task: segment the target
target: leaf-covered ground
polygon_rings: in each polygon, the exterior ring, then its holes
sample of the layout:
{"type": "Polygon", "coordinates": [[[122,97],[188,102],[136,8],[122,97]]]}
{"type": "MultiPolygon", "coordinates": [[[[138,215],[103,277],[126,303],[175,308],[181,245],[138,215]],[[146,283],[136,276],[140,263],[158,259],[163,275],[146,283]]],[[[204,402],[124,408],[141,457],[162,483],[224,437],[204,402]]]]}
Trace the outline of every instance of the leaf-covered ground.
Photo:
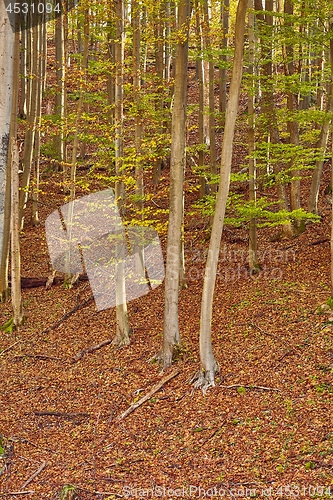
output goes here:
{"type": "MultiPolygon", "coordinates": [[[[123,349],[106,346],[74,363],[72,358],[85,348],[112,338],[115,331],[115,310],[96,311],[94,303],[78,311],[56,328],[46,330],[91,294],[87,282],[67,290],[61,285],[23,290],[26,324],[17,332],[3,331],[1,335],[0,368],[1,372],[1,401],[0,424],[4,452],[1,462],[1,492],[33,491],[26,497],[38,499],[58,498],[65,484],[76,485],[78,498],[117,498],[163,492],[170,498],[196,496],[216,487],[227,498],[255,494],[260,498],[264,488],[274,498],[289,498],[287,485],[306,499],[322,493],[319,487],[333,488],[332,376],[333,356],[330,316],[316,314],[317,307],[329,297],[329,255],[330,207],[324,199],[321,224],[312,225],[297,239],[271,242],[278,229],[259,231],[260,260],[264,271],[257,279],[249,277],[246,267],[247,233],[244,229],[227,229],[223,237],[214,305],[213,338],[214,352],[222,370],[215,386],[205,396],[193,390],[189,380],[199,367],[198,344],[199,316],[206,243],[201,229],[187,221],[192,230],[186,230],[188,287],[180,293],[180,328],[183,342],[172,367],[180,372],[149,400],[120,422],[117,417],[163,378],[158,365],[149,362],[161,345],[163,321],[163,286],[130,303],[129,310],[132,329],[131,344],[123,349]],[[45,467],[28,485],[23,484],[46,462],[45,467]]],[[[40,277],[49,275],[49,262],[43,224],[36,231],[28,222],[22,238],[22,276],[40,277]]],[[[56,181],[49,178],[44,201],[60,199],[56,181]]],[[[1,306],[1,325],[11,317],[10,303],[1,306]]],[[[41,210],[41,220],[51,210],[45,204],[41,210]]]]}
{"type": "MultiPolygon", "coordinates": [[[[259,255],[263,272],[257,277],[250,277],[246,265],[248,238],[246,229],[225,228],[223,236],[214,303],[213,334],[214,353],[221,369],[215,385],[204,397],[200,391],[193,391],[190,379],[199,368],[198,340],[202,277],[208,243],[203,220],[187,215],[185,236],[188,287],[180,292],[179,318],[182,341],[172,369],[180,371],[146,402],[122,420],[118,418],[128,407],[150,391],[166,374],[161,374],[159,366],[149,361],[160,349],[163,326],[163,286],[128,304],[132,332],[130,345],[121,349],[108,345],[74,362],[74,358],[84,349],[113,338],[115,331],[115,313],[113,309],[97,312],[93,301],[56,327],[50,328],[92,293],[86,281],[69,290],[58,284],[47,291],[44,287],[22,290],[27,321],[19,331],[2,331],[0,343],[0,372],[1,496],[14,499],[18,493],[29,499],[71,499],[70,484],[78,499],[149,498],[200,498],[218,495],[222,498],[291,498],[328,498],[333,495],[332,369],[333,365],[332,328],[329,314],[316,314],[317,308],[330,296],[330,203],[321,192],[321,224],[308,224],[306,231],[298,239],[274,241],[279,229],[260,229],[259,234],[259,255]]],[[[60,176],[52,176],[44,164],[40,216],[42,225],[32,229],[28,216],[22,239],[22,277],[46,277],[51,273],[43,223],[48,214],[64,201],[58,183],[60,176]]],[[[167,178],[153,200],[161,208],[168,208],[167,178]]],[[[0,307],[0,325],[12,316],[10,302],[0,307]]],[[[329,182],[329,169],[327,164],[322,187],[329,182]]],[[[187,196],[187,206],[196,199],[194,194],[187,196]]]]}

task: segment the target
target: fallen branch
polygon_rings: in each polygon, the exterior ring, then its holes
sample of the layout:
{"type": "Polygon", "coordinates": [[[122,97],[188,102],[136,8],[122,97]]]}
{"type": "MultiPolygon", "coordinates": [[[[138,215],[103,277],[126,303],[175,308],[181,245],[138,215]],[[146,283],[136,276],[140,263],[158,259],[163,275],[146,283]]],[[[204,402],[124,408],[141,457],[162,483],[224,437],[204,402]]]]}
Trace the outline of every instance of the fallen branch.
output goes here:
{"type": "Polygon", "coordinates": [[[86,354],[94,352],[112,343],[112,340],[108,339],[94,346],[89,347],[84,349],[78,353],[73,357],[72,362],[75,363],[84,357],[86,354]]]}
{"type": "Polygon", "coordinates": [[[74,413],[59,412],[53,411],[36,411],[34,412],[35,416],[50,416],[64,418],[68,418],[70,419],[78,417],[90,417],[89,413],[82,412],[74,413]]]}
{"type": "Polygon", "coordinates": [[[207,438],[201,443],[201,447],[202,446],[205,444],[214,437],[217,433],[223,426],[226,422],[226,420],[224,420],[220,426],[207,438]]]}
{"type": "Polygon", "coordinates": [[[95,298],[91,295],[85,300],[79,304],[78,304],[71,310],[67,313],[62,316],[56,323],[41,332],[42,335],[54,330],[70,317],[76,312],[80,310],[89,305],[91,301],[95,298]]]}
{"type": "MultiPolygon", "coordinates": [[[[21,288],[25,289],[41,287],[45,287],[47,289],[51,288],[54,285],[64,284],[64,277],[57,277],[52,274],[48,277],[21,277],[21,288]]],[[[78,281],[83,282],[88,281],[88,278],[86,274],[82,274],[84,275],[80,275],[78,281]]],[[[9,279],[9,287],[11,283],[9,279]]]]}
{"type": "Polygon", "coordinates": [[[221,388],[228,389],[244,388],[249,389],[259,390],[274,391],[281,392],[281,390],[280,389],[262,386],[246,385],[238,384],[234,384],[232,385],[226,386],[220,385],[221,388]]]}
{"type": "Polygon", "coordinates": [[[10,438],[10,441],[15,442],[19,442],[28,444],[33,446],[39,449],[45,450],[56,454],[59,454],[59,452],[47,447],[42,447],[35,443],[25,438],[15,436],[10,438]]]}
{"type": "Polygon", "coordinates": [[[33,494],[36,492],[33,490],[28,490],[24,491],[19,491],[5,492],[1,492],[0,494],[1,496],[5,496],[9,495],[11,496],[20,495],[24,495],[33,494]]]}
{"type": "Polygon", "coordinates": [[[38,469],[28,478],[22,486],[22,490],[30,484],[44,468],[48,465],[47,462],[44,461],[38,469]]]}
{"type": "Polygon", "coordinates": [[[93,491],[86,489],[78,487],[77,486],[77,490],[82,491],[91,495],[93,495],[100,496],[98,495],[107,496],[115,496],[119,498],[123,498],[123,495],[119,494],[115,492],[109,492],[97,491],[93,491]]]}
{"type": "Polygon", "coordinates": [[[20,340],[18,341],[17,341],[11,345],[7,348],[3,350],[0,352],[0,356],[12,349],[13,347],[21,342],[21,340],[20,340]]]}
{"type": "Polygon", "coordinates": [[[175,377],[180,373],[179,370],[175,370],[177,371],[172,372],[166,376],[158,383],[144,396],[138,401],[134,403],[124,412],[118,417],[118,421],[122,420],[148,400],[158,391],[170,380],[175,377]]]}
{"type": "Polygon", "coordinates": [[[31,358],[45,360],[54,360],[61,361],[62,359],[62,358],[51,356],[39,354],[34,354],[36,355],[30,354],[24,354],[20,355],[17,355],[12,358],[13,359],[27,358],[31,358]]]}

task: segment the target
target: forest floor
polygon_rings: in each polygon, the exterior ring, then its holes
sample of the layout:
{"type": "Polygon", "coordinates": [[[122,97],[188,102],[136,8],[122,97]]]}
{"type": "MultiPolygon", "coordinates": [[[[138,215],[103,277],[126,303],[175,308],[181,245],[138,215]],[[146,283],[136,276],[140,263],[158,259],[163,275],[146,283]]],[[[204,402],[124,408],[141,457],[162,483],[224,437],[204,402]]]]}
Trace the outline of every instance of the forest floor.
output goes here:
{"type": "MultiPolygon", "coordinates": [[[[69,290],[59,283],[48,290],[43,287],[22,290],[26,323],[17,331],[2,331],[0,345],[0,431],[4,453],[0,459],[0,497],[7,498],[53,499],[180,498],[202,498],[216,495],[222,498],[329,498],[333,496],[333,359],[332,336],[333,319],[316,311],[330,297],[330,233],[331,205],[321,192],[320,211],[321,223],[307,225],[305,233],[292,240],[274,238],[281,229],[265,228],[258,231],[261,272],[257,278],[250,278],[246,265],[248,241],[247,228],[226,228],[223,235],[214,302],[212,333],[214,354],[220,366],[215,386],[204,395],[193,387],[190,380],[200,367],[198,342],[202,279],[208,243],[202,221],[187,215],[185,234],[188,287],[180,291],[179,322],[182,342],[171,370],[162,374],[159,365],[149,361],[159,350],[162,342],[164,290],[162,286],[128,304],[132,332],[130,345],[122,348],[107,345],[74,361],[82,350],[113,338],[115,331],[115,310],[97,311],[93,300],[55,328],[58,320],[91,295],[87,281],[69,290]],[[145,395],[168,374],[175,372],[175,376],[138,408],[123,419],[118,418],[131,404],[145,395]]],[[[57,177],[45,169],[43,176],[39,228],[32,228],[28,217],[22,237],[22,277],[46,277],[51,273],[43,222],[48,214],[64,202],[57,177]]],[[[163,209],[168,205],[167,177],[153,200],[163,209]]],[[[0,325],[4,324],[12,315],[10,301],[0,308],[0,325]]],[[[326,165],[322,187],[329,183],[329,169],[326,165]]]]}

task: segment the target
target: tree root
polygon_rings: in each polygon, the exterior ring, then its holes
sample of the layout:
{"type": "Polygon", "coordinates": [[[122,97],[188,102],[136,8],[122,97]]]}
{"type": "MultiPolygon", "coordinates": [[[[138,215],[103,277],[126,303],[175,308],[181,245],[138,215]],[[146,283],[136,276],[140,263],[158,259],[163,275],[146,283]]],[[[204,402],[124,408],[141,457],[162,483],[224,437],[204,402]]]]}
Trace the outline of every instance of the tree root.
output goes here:
{"type": "Polygon", "coordinates": [[[194,389],[200,389],[205,396],[210,387],[215,387],[215,383],[214,378],[216,374],[220,372],[219,364],[214,360],[213,370],[206,370],[206,371],[202,368],[197,372],[194,375],[190,380],[190,383],[193,383],[194,389]]]}

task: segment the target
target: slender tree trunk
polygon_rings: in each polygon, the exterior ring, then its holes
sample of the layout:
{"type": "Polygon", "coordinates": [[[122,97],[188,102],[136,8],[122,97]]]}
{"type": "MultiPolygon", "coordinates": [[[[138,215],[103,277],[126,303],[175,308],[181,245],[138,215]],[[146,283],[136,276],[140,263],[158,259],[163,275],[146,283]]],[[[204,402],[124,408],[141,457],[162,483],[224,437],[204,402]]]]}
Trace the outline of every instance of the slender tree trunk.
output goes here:
{"type": "Polygon", "coordinates": [[[206,180],[204,156],[204,81],[203,52],[203,43],[202,34],[199,5],[198,0],[196,0],[195,8],[196,24],[196,35],[199,55],[198,55],[196,63],[198,84],[199,88],[199,99],[198,122],[198,140],[200,148],[198,154],[198,163],[200,179],[200,186],[199,195],[202,199],[206,193],[206,189],[207,185],[206,180]]]}
{"type": "Polygon", "coordinates": [[[219,70],[219,110],[222,115],[222,123],[224,126],[224,122],[227,102],[227,71],[226,67],[227,63],[227,56],[225,53],[228,47],[229,16],[229,0],[221,0],[221,22],[223,29],[223,36],[221,40],[221,47],[222,53],[220,57],[220,62],[221,66],[219,70]]]}
{"type": "MultiPolygon", "coordinates": [[[[84,94],[83,83],[84,82],[80,83],[79,98],[77,106],[76,118],[75,125],[75,130],[73,143],[72,156],[70,179],[70,200],[74,200],[75,196],[76,174],[77,157],[78,147],[78,140],[79,130],[82,112],[84,94]]],[[[87,70],[88,64],[89,35],[89,10],[86,8],[84,18],[84,46],[82,64],[82,69],[85,75],[87,70]]]]}
{"type": "Polygon", "coordinates": [[[19,205],[19,155],[17,145],[15,139],[11,139],[11,158],[12,172],[11,195],[11,200],[12,204],[11,211],[11,290],[13,314],[13,322],[15,327],[19,327],[23,321],[23,312],[21,294],[21,277],[20,254],[20,228],[19,205]]]}
{"type": "MultiPolygon", "coordinates": [[[[255,0],[255,10],[258,11],[257,18],[266,25],[265,27],[269,29],[270,33],[265,35],[268,39],[264,40],[265,34],[261,39],[261,53],[262,57],[265,62],[263,66],[263,75],[264,89],[262,93],[262,112],[266,115],[267,127],[267,142],[275,145],[280,143],[279,131],[278,127],[276,111],[274,104],[274,96],[272,76],[273,76],[273,69],[272,60],[273,56],[272,51],[273,7],[273,0],[266,0],[265,9],[265,15],[259,12],[262,11],[262,4],[261,0],[255,0]]],[[[274,172],[277,178],[277,185],[276,187],[280,210],[289,211],[288,200],[285,182],[281,178],[281,174],[283,167],[281,162],[278,160],[274,162],[274,172]]],[[[293,229],[290,222],[284,224],[282,230],[285,236],[289,237],[293,235],[293,229]]]]}
{"type": "MultiPolygon", "coordinates": [[[[124,5],[123,0],[115,0],[114,4],[116,28],[115,53],[115,151],[115,164],[116,176],[122,176],[123,145],[123,76],[124,54],[124,5]]],[[[115,337],[113,341],[114,345],[125,345],[130,343],[129,337],[130,331],[127,307],[125,284],[124,262],[120,259],[117,265],[116,278],[116,316],[117,328],[115,337]]],[[[124,205],[124,183],[118,178],[115,185],[115,195],[118,205],[120,214],[123,215],[124,205]]],[[[117,255],[121,253],[119,248],[117,255]]]]}
{"type": "Polygon", "coordinates": [[[321,158],[316,161],[315,167],[312,174],[312,180],[310,189],[310,193],[308,203],[308,212],[318,213],[318,200],[320,184],[321,176],[323,168],[324,162],[324,158],[327,146],[331,122],[331,117],[332,105],[333,99],[331,94],[332,92],[330,88],[329,95],[326,107],[326,116],[322,125],[318,142],[317,147],[321,154],[321,158]]]}
{"type": "Polygon", "coordinates": [[[137,110],[135,117],[135,139],[136,161],[135,169],[136,187],[136,197],[137,195],[136,206],[142,215],[144,193],[143,172],[141,153],[141,147],[143,128],[140,110],[141,106],[140,102],[141,98],[140,92],[141,88],[141,75],[140,52],[140,3],[136,0],[132,0],[132,12],[133,34],[133,90],[135,98],[137,110]]]}
{"type": "Polygon", "coordinates": [[[16,134],[15,126],[16,122],[12,117],[17,115],[17,89],[14,85],[14,76],[15,70],[18,71],[19,57],[18,51],[19,47],[17,36],[13,32],[7,15],[5,2],[0,2],[0,72],[1,76],[0,85],[0,101],[1,105],[0,120],[0,254],[0,300],[5,301],[8,297],[9,293],[8,282],[8,267],[10,228],[11,190],[11,162],[9,161],[9,139],[16,134]]]}
{"type": "Polygon", "coordinates": [[[231,83],[226,114],[225,130],[222,147],[221,160],[220,180],[208,254],[205,271],[201,308],[200,331],[200,353],[201,369],[197,375],[195,387],[200,388],[205,392],[210,386],[214,386],[214,377],[219,365],[215,361],[212,348],[211,331],[213,298],[216,278],[216,274],[227,199],[229,190],[234,134],[242,75],[245,23],[248,0],[239,0],[236,14],[235,35],[235,49],[231,83]]]}
{"type": "Polygon", "coordinates": [[[171,365],[174,345],[179,342],[178,308],[179,281],[181,257],[181,233],[183,210],[183,183],[185,163],[186,128],[187,94],[187,78],[188,44],[190,13],[190,0],[181,0],[178,7],[178,34],[175,58],[176,70],[174,86],[174,102],[172,116],[171,146],[169,222],[168,229],[166,275],[165,280],[164,336],[162,349],[159,356],[165,369],[171,365]]]}
{"type": "MultiPolygon", "coordinates": [[[[291,119],[287,121],[287,128],[289,135],[289,143],[297,147],[299,145],[299,133],[298,122],[292,118],[297,110],[297,104],[298,96],[294,94],[293,89],[288,89],[287,98],[287,108],[291,119]]],[[[297,210],[301,207],[300,198],[300,173],[298,168],[294,168],[295,161],[291,160],[289,167],[292,177],[290,188],[290,204],[291,210],[297,210]]],[[[286,62],[285,63],[285,76],[290,79],[295,74],[294,61],[294,53],[293,46],[288,44],[285,49],[286,62]]],[[[284,7],[284,14],[286,15],[285,24],[287,28],[291,29],[293,28],[293,24],[290,18],[293,14],[293,3],[289,0],[285,0],[284,7]]],[[[293,225],[294,234],[296,235],[300,232],[301,228],[300,222],[296,220],[293,225]]]]}
{"type": "Polygon", "coordinates": [[[23,169],[20,198],[20,214],[21,228],[23,228],[26,205],[28,197],[28,193],[30,185],[31,169],[32,164],[35,138],[37,114],[38,88],[38,82],[39,78],[38,74],[40,53],[39,55],[39,33],[37,18],[38,20],[38,13],[37,11],[32,14],[32,26],[31,30],[32,42],[31,65],[31,80],[32,78],[30,89],[30,104],[27,108],[27,128],[25,134],[23,162],[23,169]]]}
{"type": "MultiPolygon", "coordinates": [[[[211,37],[210,22],[208,8],[208,0],[204,0],[203,3],[204,25],[204,47],[208,54],[209,60],[207,66],[208,72],[207,76],[208,90],[208,113],[209,137],[210,159],[210,171],[212,175],[217,175],[216,154],[216,145],[215,122],[215,112],[214,79],[214,65],[211,41],[211,37]]],[[[211,190],[215,192],[216,190],[216,184],[211,184],[211,190]]]]}
{"type": "MultiPolygon", "coordinates": [[[[249,161],[249,200],[256,204],[256,177],[255,148],[255,98],[256,86],[254,77],[255,57],[255,46],[254,23],[254,14],[251,9],[253,9],[253,0],[249,0],[248,24],[249,47],[249,67],[248,71],[250,79],[251,85],[248,95],[248,139],[249,161]]],[[[257,232],[256,221],[255,217],[250,219],[249,236],[249,264],[250,272],[254,273],[258,271],[259,267],[257,249],[257,232]]]]}
{"type": "MultiPolygon", "coordinates": [[[[20,81],[20,90],[19,111],[19,115],[21,119],[26,119],[27,114],[26,105],[27,83],[27,30],[22,28],[21,33],[21,39],[20,62],[20,72],[21,76],[20,81]]],[[[23,23],[26,23],[26,15],[22,15],[23,23]]]]}
{"type": "Polygon", "coordinates": [[[59,122],[59,131],[55,137],[54,141],[56,152],[56,158],[61,166],[65,160],[64,124],[65,104],[65,73],[66,69],[65,60],[65,51],[64,16],[62,15],[55,20],[55,30],[56,70],[56,84],[55,107],[55,114],[57,115],[59,122]]]}
{"type": "MultiPolygon", "coordinates": [[[[330,243],[331,257],[331,296],[333,299],[333,188],[332,191],[332,198],[331,221],[331,239],[330,243]]],[[[333,35],[333,18],[330,21],[330,32],[331,36],[330,41],[330,53],[331,73],[331,98],[333,103],[333,35]]],[[[333,187],[333,128],[332,130],[332,142],[331,149],[332,153],[331,164],[331,184],[333,187]]]]}

